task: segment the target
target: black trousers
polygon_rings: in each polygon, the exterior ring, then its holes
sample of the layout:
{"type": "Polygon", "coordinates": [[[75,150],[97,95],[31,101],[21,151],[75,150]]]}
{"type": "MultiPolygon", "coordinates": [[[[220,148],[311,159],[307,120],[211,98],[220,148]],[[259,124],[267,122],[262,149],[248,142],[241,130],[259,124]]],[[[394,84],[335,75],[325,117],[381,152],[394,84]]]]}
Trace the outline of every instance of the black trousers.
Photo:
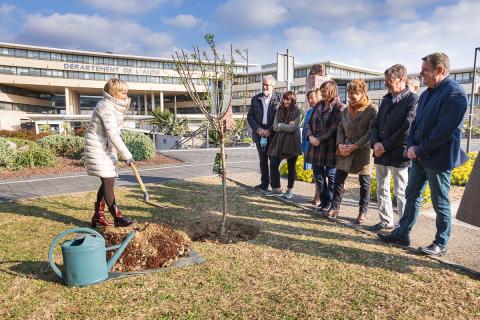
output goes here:
{"type": "MultiPolygon", "coordinates": [[[[339,210],[342,201],[344,189],[344,185],[345,181],[348,176],[347,172],[337,169],[335,175],[334,190],[333,207],[335,210],[339,210]]],[[[370,199],[370,175],[359,175],[360,190],[359,211],[365,213],[367,212],[370,199]]]]}
{"type": "MultiPolygon", "coordinates": [[[[280,158],[275,156],[276,157],[270,157],[270,172],[271,184],[272,188],[280,188],[280,176],[279,167],[281,162],[280,158]]],[[[287,188],[293,188],[295,180],[296,174],[296,163],[298,156],[295,156],[287,159],[288,173],[288,183],[287,188]]]]}
{"type": "Polygon", "coordinates": [[[264,188],[268,188],[269,184],[270,184],[269,167],[269,159],[267,153],[270,143],[271,138],[270,140],[269,138],[267,144],[263,150],[259,142],[255,142],[259,158],[259,162],[261,175],[261,186],[264,188]]]}
{"type": "Polygon", "coordinates": [[[108,207],[111,207],[115,202],[114,186],[116,177],[112,177],[110,178],[100,178],[102,183],[97,192],[97,202],[100,203],[102,199],[104,199],[108,207]]]}

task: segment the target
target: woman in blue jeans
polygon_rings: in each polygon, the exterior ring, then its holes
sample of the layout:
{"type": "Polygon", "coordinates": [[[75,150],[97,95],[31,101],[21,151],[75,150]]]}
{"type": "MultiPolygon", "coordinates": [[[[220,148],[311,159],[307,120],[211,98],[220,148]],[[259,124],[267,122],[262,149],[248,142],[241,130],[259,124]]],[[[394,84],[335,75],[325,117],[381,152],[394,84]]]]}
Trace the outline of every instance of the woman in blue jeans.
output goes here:
{"type": "MultiPolygon", "coordinates": [[[[307,136],[306,124],[309,122],[313,111],[318,103],[321,101],[321,96],[319,87],[318,89],[311,90],[307,92],[307,101],[311,107],[307,111],[304,118],[303,122],[302,135],[302,152],[304,155],[304,170],[312,169],[312,164],[305,161],[305,157],[308,150],[309,142],[307,136]]],[[[320,203],[320,195],[319,191],[318,184],[315,184],[315,193],[314,198],[309,202],[315,206],[318,206],[320,203]]]]}
{"type": "Polygon", "coordinates": [[[307,131],[306,135],[308,139],[309,143],[308,149],[305,157],[305,161],[312,164],[315,180],[320,193],[320,204],[317,210],[320,211],[324,210],[327,211],[331,208],[333,199],[336,159],[336,141],[337,129],[341,116],[342,110],[346,107],[339,99],[338,88],[336,82],[331,80],[321,84],[320,91],[323,100],[315,107],[309,120],[306,124],[307,131]]]}

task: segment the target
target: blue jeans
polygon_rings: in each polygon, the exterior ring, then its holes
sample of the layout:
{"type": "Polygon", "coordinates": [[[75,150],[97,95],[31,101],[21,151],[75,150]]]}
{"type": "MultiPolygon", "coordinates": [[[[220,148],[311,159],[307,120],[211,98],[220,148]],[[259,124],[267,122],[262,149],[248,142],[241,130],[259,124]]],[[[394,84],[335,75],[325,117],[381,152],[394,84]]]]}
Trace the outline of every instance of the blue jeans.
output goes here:
{"type": "Polygon", "coordinates": [[[422,194],[428,181],[431,192],[431,198],[434,210],[436,213],[436,233],[434,243],[443,246],[447,246],[451,231],[451,213],[449,196],[450,186],[451,170],[441,171],[437,171],[425,168],[420,162],[414,161],[409,172],[409,178],[406,190],[406,201],[404,213],[401,219],[399,228],[395,230],[396,234],[402,237],[408,237],[417,219],[422,201],[422,194]]]}
{"type": "Polygon", "coordinates": [[[320,200],[322,205],[331,204],[333,200],[334,188],[334,183],[336,171],[336,167],[326,167],[322,166],[312,165],[313,172],[315,181],[318,187],[319,192],[320,196],[320,200]]]}

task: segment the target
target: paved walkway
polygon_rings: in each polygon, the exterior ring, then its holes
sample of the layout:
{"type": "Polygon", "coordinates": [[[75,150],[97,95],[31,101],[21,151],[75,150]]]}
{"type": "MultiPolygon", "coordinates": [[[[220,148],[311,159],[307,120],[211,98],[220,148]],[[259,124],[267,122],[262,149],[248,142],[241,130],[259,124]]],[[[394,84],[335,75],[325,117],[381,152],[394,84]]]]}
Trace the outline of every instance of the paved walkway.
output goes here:
{"type": "MultiPolygon", "coordinates": [[[[0,182],[0,203],[41,196],[45,196],[97,190],[99,185],[98,177],[90,177],[85,174],[76,174],[74,175],[30,178],[14,180],[4,180],[0,182]]],[[[150,168],[138,169],[145,183],[156,183],[170,179],[186,179],[196,177],[213,175],[212,170],[215,154],[218,150],[212,149],[204,150],[177,150],[162,152],[166,155],[184,161],[179,164],[150,168]]],[[[441,259],[446,262],[459,265],[480,272],[480,228],[469,225],[454,219],[448,255],[441,259]]],[[[246,186],[253,186],[259,183],[260,179],[257,154],[255,148],[232,148],[227,150],[229,177],[237,182],[246,186]]],[[[412,232],[412,248],[432,243],[435,232],[435,213],[431,210],[424,210],[418,220],[412,232]]],[[[358,212],[358,204],[352,199],[344,199],[339,222],[356,227],[360,231],[376,237],[373,233],[367,232],[366,227],[375,224],[378,220],[378,214],[375,202],[371,205],[365,226],[357,227],[352,224],[358,212]]],[[[315,185],[297,181],[294,190],[295,195],[291,202],[295,205],[311,211],[312,206],[305,202],[311,200],[315,185]]],[[[119,175],[117,185],[122,186],[136,185],[136,182],[130,170],[122,170],[119,175]]],[[[452,208],[458,207],[458,203],[453,203],[452,208]]],[[[282,181],[282,185],[286,186],[286,181],[282,181]]]]}
{"type": "MultiPolygon", "coordinates": [[[[0,181],[0,203],[43,196],[47,196],[97,190],[99,186],[99,179],[82,173],[62,176],[49,176],[0,181]]],[[[183,161],[183,163],[150,168],[139,168],[138,170],[144,183],[156,183],[170,179],[186,179],[201,176],[206,176],[213,175],[212,169],[216,153],[219,149],[201,149],[199,150],[175,150],[163,152],[167,156],[183,161]]],[[[228,162],[227,164],[229,172],[235,173],[255,170],[258,166],[257,153],[255,148],[229,148],[226,152],[228,162]]],[[[138,184],[137,183],[130,169],[126,169],[119,172],[119,177],[116,183],[117,186],[129,186],[138,184]]]]}

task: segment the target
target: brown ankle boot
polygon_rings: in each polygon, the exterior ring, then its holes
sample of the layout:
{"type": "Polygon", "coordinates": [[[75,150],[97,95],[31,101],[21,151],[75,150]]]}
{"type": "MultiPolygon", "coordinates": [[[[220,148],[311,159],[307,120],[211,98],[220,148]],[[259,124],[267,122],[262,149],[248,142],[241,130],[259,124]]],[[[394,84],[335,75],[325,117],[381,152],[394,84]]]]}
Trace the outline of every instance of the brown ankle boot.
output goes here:
{"type": "Polygon", "coordinates": [[[120,210],[115,203],[110,207],[108,209],[114,218],[114,226],[117,227],[125,227],[130,225],[134,222],[132,219],[123,216],[120,210]]]}
{"type": "Polygon", "coordinates": [[[107,219],[105,215],[105,201],[103,200],[100,202],[95,202],[95,212],[93,216],[92,215],[91,226],[92,228],[96,228],[97,224],[104,227],[112,226],[113,224],[109,221],[107,219]]]}

